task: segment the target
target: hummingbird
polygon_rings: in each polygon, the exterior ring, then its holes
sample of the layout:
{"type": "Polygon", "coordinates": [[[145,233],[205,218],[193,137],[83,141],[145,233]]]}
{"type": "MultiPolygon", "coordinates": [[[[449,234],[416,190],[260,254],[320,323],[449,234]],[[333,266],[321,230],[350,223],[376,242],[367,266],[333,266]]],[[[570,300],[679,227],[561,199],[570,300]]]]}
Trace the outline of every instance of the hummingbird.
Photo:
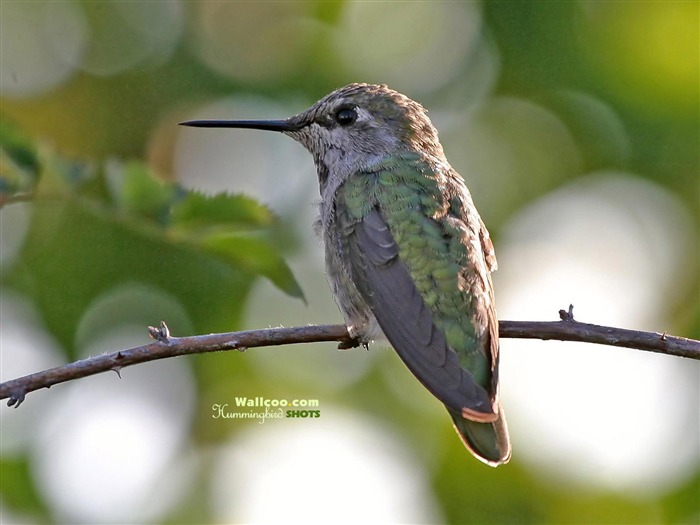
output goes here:
{"type": "Polygon", "coordinates": [[[505,416],[498,395],[499,333],[491,274],[497,267],[493,244],[462,177],[449,165],[435,129],[422,105],[384,85],[354,83],[331,92],[303,112],[283,120],[194,120],[180,123],[186,126],[217,128],[244,128],[281,132],[302,144],[314,158],[321,199],[315,228],[324,242],[327,280],[353,341],[366,346],[372,341],[386,339],[416,378],[447,408],[461,441],[476,458],[493,467],[509,462],[511,449],[505,416]]]}

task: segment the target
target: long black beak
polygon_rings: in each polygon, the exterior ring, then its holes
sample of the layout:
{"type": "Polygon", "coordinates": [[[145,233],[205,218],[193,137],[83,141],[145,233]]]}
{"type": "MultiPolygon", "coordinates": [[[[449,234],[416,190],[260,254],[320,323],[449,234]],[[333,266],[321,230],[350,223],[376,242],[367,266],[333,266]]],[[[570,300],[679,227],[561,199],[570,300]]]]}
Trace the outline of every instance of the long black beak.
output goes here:
{"type": "Polygon", "coordinates": [[[190,121],[180,122],[179,125],[195,127],[210,128],[235,128],[254,129],[274,131],[278,132],[293,131],[300,129],[303,125],[293,123],[288,120],[192,120],[190,121]]]}

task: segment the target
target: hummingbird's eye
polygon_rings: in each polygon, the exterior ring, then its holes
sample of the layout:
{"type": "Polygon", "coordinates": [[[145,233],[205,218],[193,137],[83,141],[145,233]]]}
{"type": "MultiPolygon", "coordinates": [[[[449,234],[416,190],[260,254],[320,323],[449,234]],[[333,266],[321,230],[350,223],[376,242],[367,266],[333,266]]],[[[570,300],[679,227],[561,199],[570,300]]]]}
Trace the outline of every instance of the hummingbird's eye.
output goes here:
{"type": "Polygon", "coordinates": [[[335,118],[339,125],[343,126],[347,126],[353,124],[357,118],[357,114],[354,108],[341,108],[335,113],[335,118]]]}

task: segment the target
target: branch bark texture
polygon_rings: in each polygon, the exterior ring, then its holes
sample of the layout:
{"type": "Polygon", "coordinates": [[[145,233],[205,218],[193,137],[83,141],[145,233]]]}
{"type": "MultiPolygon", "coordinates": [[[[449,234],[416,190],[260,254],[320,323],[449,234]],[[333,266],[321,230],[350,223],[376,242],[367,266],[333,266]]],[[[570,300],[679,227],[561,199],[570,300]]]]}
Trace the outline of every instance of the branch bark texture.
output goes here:
{"type": "MultiPolygon", "coordinates": [[[[61,383],[111,370],[118,373],[122,368],[149,361],[184,355],[231,350],[244,351],[249,348],[304,343],[337,341],[342,348],[357,346],[357,342],[351,339],[344,325],[324,325],[284,328],[276,328],[173,338],[165,324],[157,328],[149,327],[149,333],[155,341],[147,345],[100,355],[56,367],[5,382],[0,385],[0,399],[9,399],[8,405],[18,407],[29,392],[61,383]]],[[[500,338],[509,338],[575,341],[623,347],[700,360],[700,341],[658,333],[637,331],[583,323],[574,321],[570,308],[568,312],[560,310],[561,322],[499,321],[500,338]]]]}

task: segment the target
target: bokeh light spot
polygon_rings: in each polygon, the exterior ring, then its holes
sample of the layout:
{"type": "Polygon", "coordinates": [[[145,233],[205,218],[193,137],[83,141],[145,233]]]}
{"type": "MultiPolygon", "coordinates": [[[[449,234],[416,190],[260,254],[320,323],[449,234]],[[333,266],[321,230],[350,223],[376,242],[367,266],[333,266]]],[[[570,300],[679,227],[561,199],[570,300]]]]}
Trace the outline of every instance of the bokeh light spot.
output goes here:
{"type": "Polygon", "coordinates": [[[243,81],[258,81],[283,77],[298,70],[310,39],[309,33],[315,26],[306,20],[304,3],[299,2],[198,2],[193,6],[196,10],[195,39],[194,48],[205,64],[220,74],[243,81]]]}
{"type": "MultiPolygon", "coordinates": [[[[118,0],[103,0],[99,2],[86,2],[81,4],[90,25],[90,42],[85,56],[75,65],[92,74],[104,76],[117,74],[151,60],[154,64],[163,63],[172,54],[182,34],[184,23],[184,8],[181,2],[174,0],[154,2],[126,2],[118,0]],[[159,27],[157,31],[153,30],[155,26],[159,27]]],[[[65,60],[70,63],[72,56],[64,56],[65,60]]],[[[58,34],[56,39],[63,38],[58,34]]]]}
{"type": "Polygon", "coordinates": [[[84,53],[89,32],[86,20],[80,6],[71,1],[51,2],[4,2],[1,7],[0,26],[0,90],[3,97],[22,98],[36,96],[59,86],[71,76],[84,53]],[[60,38],[53,37],[60,34],[60,38]]]}
{"type": "Polygon", "coordinates": [[[220,451],[213,478],[212,508],[217,521],[231,523],[436,523],[442,522],[423,470],[401,443],[398,436],[391,434],[375,421],[369,421],[354,414],[344,414],[338,408],[324,404],[322,418],[313,420],[285,420],[259,425],[238,438],[220,451]]]}
{"type": "MultiPolygon", "coordinates": [[[[193,411],[193,383],[184,361],[169,359],[122,369],[120,378],[113,373],[86,378],[56,390],[51,399],[51,408],[32,444],[32,466],[40,491],[64,522],[77,523],[146,523],[156,521],[175,503],[183,491],[190,490],[189,484],[164,477],[166,472],[180,470],[172,465],[178,461],[177,453],[183,445],[193,411]]],[[[92,342],[91,355],[106,349],[128,348],[136,344],[129,330],[114,329],[92,342]]]]}
{"type": "MultiPolygon", "coordinates": [[[[463,175],[480,209],[506,216],[519,204],[540,193],[555,181],[575,176],[580,172],[582,164],[581,155],[572,134],[559,117],[551,111],[530,101],[508,97],[497,97],[487,101],[474,111],[469,118],[464,117],[465,128],[451,128],[441,136],[446,153],[453,167],[463,175]]],[[[490,217],[486,216],[487,223],[491,223],[490,217]]]]}
{"type": "Polygon", "coordinates": [[[388,84],[403,91],[417,93],[427,92],[443,86],[467,67],[469,58],[474,49],[478,47],[482,19],[479,4],[472,2],[406,2],[399,5],[389,2],[349,2],[344,5],[341,21],[336,34],[336,48],[348,68],[364,81],[388,84]]]}
{"type": "MultiPolygon", "coordinates": [[[[686,480],[696,466],[700,455],[698,363],[638,351],[560,342],[502,340],[502,391],[518,457],[555,479],[607,487],[636,494],[664,493],[686,480]]],[[[573,302],[575,317],[580,321],[621,327],[661,331],[672,327],[671,312],[664,309],[687,285],[695,268],[681,264],[695,237],[687,212],[679,202],[661,188],[630,175],[606,173],[587,177],[540,199],[513,217],[502,236],[498,248],[500,268],[495,277],[501,319],[556,320],[556,311],[573,302]]]]}

